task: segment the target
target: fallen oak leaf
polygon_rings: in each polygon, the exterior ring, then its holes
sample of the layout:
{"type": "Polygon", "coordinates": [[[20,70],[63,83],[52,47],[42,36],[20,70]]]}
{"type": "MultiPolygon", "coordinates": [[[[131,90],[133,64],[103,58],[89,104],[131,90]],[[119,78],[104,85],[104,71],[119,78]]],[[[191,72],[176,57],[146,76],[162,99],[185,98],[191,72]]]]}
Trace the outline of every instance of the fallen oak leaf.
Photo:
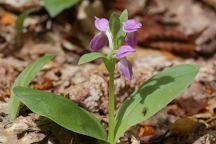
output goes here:
{"type": "Polygon", "coordinates": [[[49,78],[45,78],[43,83],[38,85],[36,85],[36,89],[43,90],[47,90],[53,87],[52,80],[48,79],[49,78]]]}
{"type": "Polygon", "coordinates": [[[134,1],[128,0],[115,0],[111,2],[109,3],[111,4],[109,4],[112,9],[114,8],[115,9],[122,11],[125,9],[127,9],[129,13],[129,17],[131,17],[137,14],[142,13],[143,13],[143,12],[145,9],[146,3],[147,5],[147,0],[132,0],[134,1]]]}
{"type": "Polygon", "coordinates": [[[146,125],[144,126],[140,129],[139,136],[141,141],[145,143],[156,143],[160,141],[167,135],[168,131],[164,131],[160,129],[162,128],[158,127],[154,127],[146,125]]]}
{"type": "Polygon", "coordinates": [[[206,108],[208,102],[206,101],[208,100],[204,101],[199,101],[195,99],[192,97],[188,97],[186,98],[180,98],[175,100],[175,101],[180,108],[182,108],[187,116],[190,116],[198,113],[206,108]]]}
{"type": "Polygon", "coordinates": [[[177,120],[176,120],[171,129],[171,133],[174,134],[176,134],[180,136],[184,136],[188,134],[193,131],[198,123],[198,120],[192,117],[184,117],[182,118],[181,118],[177,120]]]}
{"type": "Polygon", "coordinates": [[[198,37],[207,29],[205,28],[204,27],[201,31],[193,33],[194,34],[188,35],[184,34],[183,32],[175,28],[168,28],[161,23],[163,20],[163,15],[154,15],[148,16],[150,15],[147,15],[143,16],[142,21],[143,27],[137,31],[137,38],[139,43],[144,46],[153,48],[157,49],[166,50],[176,53],[183,54],[187,56],[194,56],[195,54],[196,46],[195,42],[198,37]]]}
{"type": "Polygon", "coordinates": [[[188,56],[194,56],[195,54],[195,44],[186,43],[182,43],[169,41],[170,42],[164,41],[158,41],[154,42],[150,42],[149,44],[146,44],[150,47],[163,50],[172,51],[172,52],[184,54],[188,56]]]}
{"type": "Polygon", "coordinates": [[[141,43],[146,43],[154,41],[175,41],[179,42],[192,43],[191,38],[188,36],[184,34],[180,31],[175,29],[166,29],[163,27],[159,25],[147,26],[144,25],[141,29],[138,30],[138,41],[141,43]]]}
{"type": "Polygon", "coordinates": [[[207,88],[205,90],[206,93],[211,94],[212,94],[213,91],[211,90],[213,89],[207,88]]]}
{"type": "Polygon", "coordinates": [[[154,135],[155,131],[153,127],[151,126],[143,126],[140,130],[139,135],[140,137],[144,137],[154,135]]]}

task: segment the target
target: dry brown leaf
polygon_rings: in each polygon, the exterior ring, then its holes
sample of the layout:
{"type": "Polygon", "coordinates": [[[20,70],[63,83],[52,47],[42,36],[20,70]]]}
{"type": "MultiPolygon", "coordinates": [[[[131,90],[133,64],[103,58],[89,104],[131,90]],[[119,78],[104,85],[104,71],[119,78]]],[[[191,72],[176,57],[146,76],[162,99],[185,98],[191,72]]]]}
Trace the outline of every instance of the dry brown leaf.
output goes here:
{"type": "Polygon", "coordinates": [[[211,94],[212,94],[213,91],[211,90],[213,89],[207,88],[205,90],[206,93],[211,94]]]}
{"type": "Polygon", "coordinates": [[[194,51],[195,49],[195,45],[193,44],[181,43],[177,42],[173,42],[169,41],[171,42],[161,41],[157,41],[155,42],[151,42],[147,45],[153,48],[155,48],[163,50],[171,51],[176,53],[180,53],[186,55],[184,54],[188,55],[193,56],[195,55],[194,51]]]}
{"type": "Polygon", "coordinates": [[[148,0],[115,0],[113,3],[112,1],[110,5],[112,9],[113,8],[123,11],[125,9],[127,9],[129,13],[129,17],[133,16],[138,13],[142,13],[145,9],[145,8],[147,1],[148,0]]]}
{"type": "Polygon", "coordinates": [[[185,98],[180,98],[176,100],[176,101],[179,106],[180,107],[184,110],[186,115],[189,116],[196,114],[205,109],[207,105],[207,100],[203,101],[200,100],[200,101],[197,100],[192,97],[189,97],[185,98]]]}
{"type": "Polygon", "coordinates": [[[2,24],[7,26],[8,25],[14,26],[16,22],[16,17],[12,14],[8,12],[5,12],[0,14],[0,19],[2,24]]]}
{"type": "Polygon", "coordinates": [[[153,127],[151,126],[144,126],[140,129],[139,136],[142,137],[154,135],[155,131],[153,127]]]}
{"type": "Polygon", "coordinates": [[[142,28],[138,30],[138,34],[137,38],[139,43],[145,46],[158,49],[167,50],[173,52],[182,54],[186,54],[190,56],[192,56],[194,55],[195,45],[195,41],[194,43],[195,38],[194,37],[195,34],[190,36],[186,35],[181,31],[175,28],[168,28],[166,27],[162,24],[159,22],[163,19],[162,15],[152,15],[150,16],[144,16],[142,19],[143,26],[142,28]]]}
{"type": "Polygon", "coordinates": [[[36,85],[36,89],[43,90],[47,90],[52,88],[53,87],[52,80],[48,79],[49,78],[44,78],[44,82],[42,84],[36,85]]]}
{"type": "Polygon", "coordinates": [[[195,119],[191,117],[183,117],[185,118],[181,118],[177,120],[176,120],[172,127],[171,132],[172,134],[176,134],[180,136],[183,136],[188,134],[193,131],[195,127],[198,123],[199,122],[195,119]]]}

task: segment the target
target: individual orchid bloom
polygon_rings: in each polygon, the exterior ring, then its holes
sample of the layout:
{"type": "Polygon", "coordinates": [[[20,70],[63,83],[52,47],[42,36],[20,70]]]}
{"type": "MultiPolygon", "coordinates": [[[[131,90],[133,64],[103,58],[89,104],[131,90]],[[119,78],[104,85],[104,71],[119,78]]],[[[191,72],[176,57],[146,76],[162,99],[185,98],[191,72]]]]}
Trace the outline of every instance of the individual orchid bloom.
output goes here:
{"type": "Polygon", "coordinates": [[[130,80],[133,78],[132,65],[126,58],[122,58],[117,64],[117,65],[119,72],[121,72],[123,75],[125,79],[130,80]]]}
{"type": "Polygon", "coordinates": [[[91,46],[92,51],[96,51],[100,49],[105,46],[108,40],[109,40],[109,44],[110,42],[110,35],[108,29],[109,25],[109,21],[107,19],[103,18],[99,18],[95,17],[95,23],[94,21],[95,26],[100,32],[96,35],[94,37],[91,41],[90,44],[90,48],[91,46]]]}
{"type": "Polygon", "coordinates": [[[122,46],[117,50],[115,58],[116,57],[118,59],[123,58],[128,55],[136,51],[137,50],[133,48],[129,45],[126,45],[122,46]]]}
{"type": "Polygon", "coordinates": [[[92,39],[90,43],[90,48],[91,46],[92,51],[96,51],[100,49],[106,45],[108,39],[107,38],[106,34],[103,32],[99,32],[101,33],[96,34],[93,39],[92,39]]]}
{"type": "Polygon", "coordinates": [[[137,45],[136,34],[137,36],[137,30],[142,27],[142,24],[136,20],[134,19],[130,19],[126,21],[123,25],[123,31],[127,33],[126,38],[125,36],[125,41],[126,41],[128,45],[132,46],[137,45]]]}
{"type": "Polygon", "coordinates": [[[128,45],[124,45],[126,46],[121,46],[117,51],[115,57],[116,58],[121,60],[117,63],[117,65],[119,72],[121,72],[125,78],[125,79],[130,80],[133,78],[132,65],[126,58],[126,56],[136,51],[135,49],[128,45]]]}

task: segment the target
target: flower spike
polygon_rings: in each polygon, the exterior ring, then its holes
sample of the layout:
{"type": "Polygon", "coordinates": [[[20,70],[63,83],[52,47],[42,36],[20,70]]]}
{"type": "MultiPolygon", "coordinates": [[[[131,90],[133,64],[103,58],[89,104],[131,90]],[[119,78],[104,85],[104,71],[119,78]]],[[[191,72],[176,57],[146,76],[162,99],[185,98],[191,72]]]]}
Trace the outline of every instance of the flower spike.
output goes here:
{"type": "MultiPolygon", "coordinates": [[[[117,59],[119,59],[119,61],[117,64],[118,69],[120,73],[122,73],[125,78],[125,79],[130,80],[133,78],[132,65],[126,58],[126,56],[136,51],[132,46],[136,45],[137,43],[136,37],[138,28],[141,28],[142,24],[136,20],[134,19],[129,19],[124,23],[122,28],[125,33],[126,31],[126,35],[125,40],[127,44],[128,45],[120,46],[119,48],[115,48],[117,49],[116,53],[113,57],[117,59]]],[[[100,49],[105,46],[108,41],[109,43],[109,47],[113,50],[114,50],[113,45],[114,43],[112,34],[109,30],[109,21],[107,20],[108,19],[95,17],[95,26],[100,32],[96,35],[94,37],[91,41],[90,44],[92,51],[96,51],[100,49]]],[[[110,53],[113,54],[113,52],[110,53]]]]}

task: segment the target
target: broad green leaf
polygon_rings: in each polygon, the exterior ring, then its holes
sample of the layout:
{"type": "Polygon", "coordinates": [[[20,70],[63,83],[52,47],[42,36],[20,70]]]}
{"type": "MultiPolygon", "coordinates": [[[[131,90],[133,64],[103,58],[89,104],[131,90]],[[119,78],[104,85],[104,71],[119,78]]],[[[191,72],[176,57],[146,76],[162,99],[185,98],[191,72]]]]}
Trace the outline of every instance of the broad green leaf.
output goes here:
{"type": "Polygon", "coordinates": [[[104,128],[101,124],[91,113],[80,107],[75,103],[68,99],[62,96],[51,93],[38,90],[36,90],[24,87],[15,87],[13,90],[14,92],[25,105],[32,111],[42,116],[44,116],[52,120],[63,127],[69,130],[82,134],[106,141],[107,137],[107,134],[104,128]]]}
{"type": "Polygon", "coordinates": [[[45,7],[51,17],[55,17],[56,16],[64,10],[71,7],[72,6],[79,2],[81,0],[44,0],[45,7]]]}
{"type": "Polygon", "coordinates": [[[122,24],[128,20],[128,12],[126,8],[121,14],[120,17],[120,23],[122,24]]]}
{"type": "Polygon", "coordinates": [[[23,24],[26,17],[31,13],[35,11],[35,9],[33,8],[31,9],[30,9],[24,12],[20,15],[18,17],[16,21],[16,26],[15,26],[17,30],[17,31],[21,32],[23,29],[23,24]]]}
{"type": "Polygon", "coordinates": [[[88,53],[83,55],[82,56],[79,60],[78,64],[83,64],[94,60],[100,58],[105,58],[105,57],[102,53],[96,52],[90,52],[92,53],[88,53]]]}
{"type": "MultiPolygon", "coordinates": [[[[48,55],[50,56],[45,56],[34,62],[24,69],[20,75],[18,77],[12,87],[12,89],[17,86],[23,86],[27,87],[32,80],[35,76],[45,64],[55,56],[56,55],[48,55]]],[[[13,92],[11,89],[11,94],[9,102],[8,110],[9,114],[9,118],[12,120],[15,119],[18,114],[19,114],[20,102],[19,100],[13,92]]]]}
{"type": "Polygon", "coordinates": [[[159,73],[154,76],[149,80],[138,88],[131,96],[127,98],[123,104],[120,107],[118,111],[116,116],[115,133],[115,139],[115,143],[123,133],[130,127],[142,121],[147,119],[152,116],[162,108],[164,107],[184,90],[192,81],[196,75],[198,71],[199,67],[194,65],[188,64],[184,64],[180,65],[174,66],[164,71],[159,73]],[[141,112],[145,109],[146,113],[141,112]]]}
{"type": "Polygon", "coordinates": [[[83,64],[94,60],[99,58],[103,58],[101,59],[104,61],[104,65],[105,64],[108,71],[113,71],[113,65],[112,67],[113,63],[109,60],[108,61],[107,57],[105,57],[102,53],[96,52],[90,52],[92,53],[88,53],[82,56],[79,61],[78,64],[83,64]]]}
{"type": "Polygon", "coordinates": [[[120,28],[120,22],[119,17],[116,13],[112,13],[111,17],[110,15],[109,26],[110,32],[112,33],[112,37],[115,43],[116,36],[120,28]]]}

